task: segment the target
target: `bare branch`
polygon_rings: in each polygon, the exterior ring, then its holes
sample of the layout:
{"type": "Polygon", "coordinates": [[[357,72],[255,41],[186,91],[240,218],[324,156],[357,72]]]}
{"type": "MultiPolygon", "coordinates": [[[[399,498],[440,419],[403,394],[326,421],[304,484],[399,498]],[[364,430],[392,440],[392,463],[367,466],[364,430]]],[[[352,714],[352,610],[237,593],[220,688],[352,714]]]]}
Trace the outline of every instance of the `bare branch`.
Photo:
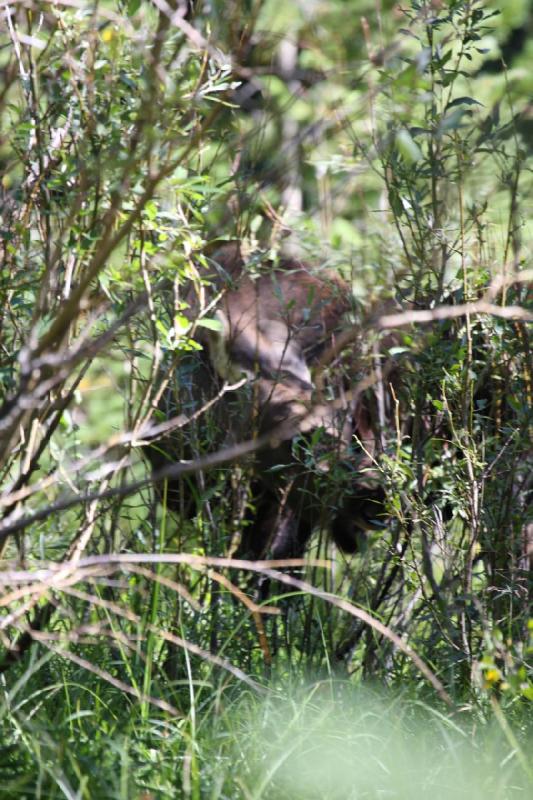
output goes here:
{"type": "MultiPolygon", "coordinates": [[[[94,556],[80,559],[71,563],[65,562],[61,566],[51,565],[46,569],[37,571],[33,573],[7,572],[0,576],[0,583],[9,577],[13,580],[21,581],[22,575],[33,576],[33,581],[42,581],[49,585],[55,583],[54,576],[58,574],[65,576],[70,568],[72,572],[68,579],[70,584],[74,576],[83,581],[83,569],[100,565],[108,567],[112,564],[127,569],[129,564],[185,564],[194,569],[202,569],[215,566],[247,570],[263,574],[272,579],[319,598],[355,617],[374,629],[410,658],[421,673],[433,687],[441,699],[451,708],[454,704],[441,682],[427,665],[410,646],[390,629],[366,611],[346,600],[316,588],[312,584],[279,571],[276,567],[293,566],[301,566],[307,562],[301,559],[289,559],[282,561],[251,561],[223,558],[203,557],[185,554],[111,554],[103,556],[94,556]]],[[[159,635],[205,657],[207,653],[189,643],[164,631],[158,631],[159,635]]],[[[221,660],[209,653],[209,659],[216,663],[221,660]]],[[[250,679],[242,673],[239,677],[249,683],[250,679]]]]}
{"type": "Polygon", "coordinates": [[[426,310],[411,310],[395,314],[385,315],[378,317],[375,323],[377,327],[383,329],[396,328],[418,323],[425,323],[471,315],[490,315],[509,320],[520,320],[533,322],[533,313],[519,306],[499,306],[483,300],[475,302],[453,306],[448,305],[426,310]]]}

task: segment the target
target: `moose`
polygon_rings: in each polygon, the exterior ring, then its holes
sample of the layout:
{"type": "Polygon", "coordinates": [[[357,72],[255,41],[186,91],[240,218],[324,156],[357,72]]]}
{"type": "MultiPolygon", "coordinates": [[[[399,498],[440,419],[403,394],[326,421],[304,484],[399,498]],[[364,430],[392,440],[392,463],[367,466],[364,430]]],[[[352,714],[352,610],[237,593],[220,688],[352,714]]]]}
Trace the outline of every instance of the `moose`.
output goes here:
{"type": "MultiPolygon", "coordinates": [[[[255,559],[267,556],[278,559],[301,557],[317,525],[324,522],[337,546],[345,553],[354,553],[366,538],[366,531],[384,526],[384,492],[376,476],[375,457],[379,444],[372,400],[362,392],[353,392],[354,381],[370,371],[367,362],[353,347],[346,363],[334,350],[349,311],[351,291],[340,275],[327,271],[313,273],[307,265],[294,259],[259,264],[254,275],[249,269],[239,242],[229,242],[218,248],[208,260],[210,270],[209,283],[217,298],[214,324],[196,329],[197,348],[179,358],[173,387],[166,391],[160,411],[168,418],[181,413],[191,424],[150,443],[146,451],[154,470],[179,459],[189,459],[255,435],[264,444],[255,454],[248,511],[243,520],[238,555],[255,559]],[[312,371],[321,369],[319,402],[312,371]],[[327,353],[335,354],[335,363],[327,370],[327,353]],[[239,387],[227,392],[228,384],[239,387]]],[[[200,509],[208,475],[197,475],[172,482],[168,487],[167,504],[191,519],[200,509]]],[[[188,305],[194,309],[195,297],[188,297],[188,305]]]]}

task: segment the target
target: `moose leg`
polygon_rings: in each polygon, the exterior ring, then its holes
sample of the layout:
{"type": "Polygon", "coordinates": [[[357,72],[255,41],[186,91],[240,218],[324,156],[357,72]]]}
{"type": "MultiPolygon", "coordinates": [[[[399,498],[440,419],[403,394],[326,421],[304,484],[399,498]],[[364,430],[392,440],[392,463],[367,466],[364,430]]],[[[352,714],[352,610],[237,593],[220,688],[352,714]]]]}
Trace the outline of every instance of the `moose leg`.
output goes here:
{"type": "Polygon", "coordinates": [[[275,491],[256,482],[252,488],[252,494],[256,496],[251,511],[248,516],[243,532],[239,553],[243,557],[248,557],[253,559],[270,558],[278,560],[301,557],[312,532],[312,527],[306,519],[300,517],[292,506],[286,503],[284,498],[275,491]]]}
{"type": "MultiPolygon", "coordinates": [[[[302,557],[307,543],[312,533],[312,525],[306,520],[301,518],[279,493],[257,481],[252,488],[255,495],[255,501],[246,521],[238,553],[239,557],[255,560],[267,559],[282,560],[302,557]]],[[[265,600],[271,593],[270,580],[261,575],[256,585],[259,602],[265,600]]]]}

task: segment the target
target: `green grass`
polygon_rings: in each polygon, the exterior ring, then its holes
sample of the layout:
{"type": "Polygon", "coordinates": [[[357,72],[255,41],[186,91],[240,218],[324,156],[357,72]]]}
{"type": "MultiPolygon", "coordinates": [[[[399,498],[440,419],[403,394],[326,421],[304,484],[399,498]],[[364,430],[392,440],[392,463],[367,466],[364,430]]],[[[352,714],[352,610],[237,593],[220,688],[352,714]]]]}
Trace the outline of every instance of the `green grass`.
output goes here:
{"type": "Polygon", "coordinates": [[[178,681],[168,687],[166,699],[184,711],[183,716],[173,717],[144,706],[89,673],[67,667],[56,657],[46,656],[27,668],[19,683],[4,688],[1,715],[0,798],[85,798],[126,800],[181,797],[256,800],[416,800],[426,798],[433,800],[501,800],[532,797],[533,777],[531,767],[532,727],[527,705],[518,705],[497,716],[488,704],[461,709],[452,714],[415,698],[417,687],[409,686],[400,694],[328,679],[295,686],[286,679],[273,679],[264,697],[231,685],[178,681]]]}

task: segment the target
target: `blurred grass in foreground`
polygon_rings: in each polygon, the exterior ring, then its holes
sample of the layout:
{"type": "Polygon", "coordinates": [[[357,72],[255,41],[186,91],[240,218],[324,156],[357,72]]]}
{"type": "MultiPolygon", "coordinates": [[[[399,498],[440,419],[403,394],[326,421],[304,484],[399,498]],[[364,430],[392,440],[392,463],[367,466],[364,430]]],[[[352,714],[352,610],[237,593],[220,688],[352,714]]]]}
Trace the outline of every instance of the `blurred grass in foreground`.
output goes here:
{"type": "Polygon", "coordinates": [[[423,704],[361,688],[353,690],[343,684],[318,683],[305,697],[268,700],[256,709],[255,716],[249,717],[239,737],[241,758],[248,765],[249,775],[243,787],[245,798],[274,798],[278,800],[361,800],[383,798],[399,800],[432,800],[529,798],[533,796],[532,764],[533,738],[522,724],[523,745],[509,740],[498,724],[468,710],[454,715],[444,714],[423,704]]]}

